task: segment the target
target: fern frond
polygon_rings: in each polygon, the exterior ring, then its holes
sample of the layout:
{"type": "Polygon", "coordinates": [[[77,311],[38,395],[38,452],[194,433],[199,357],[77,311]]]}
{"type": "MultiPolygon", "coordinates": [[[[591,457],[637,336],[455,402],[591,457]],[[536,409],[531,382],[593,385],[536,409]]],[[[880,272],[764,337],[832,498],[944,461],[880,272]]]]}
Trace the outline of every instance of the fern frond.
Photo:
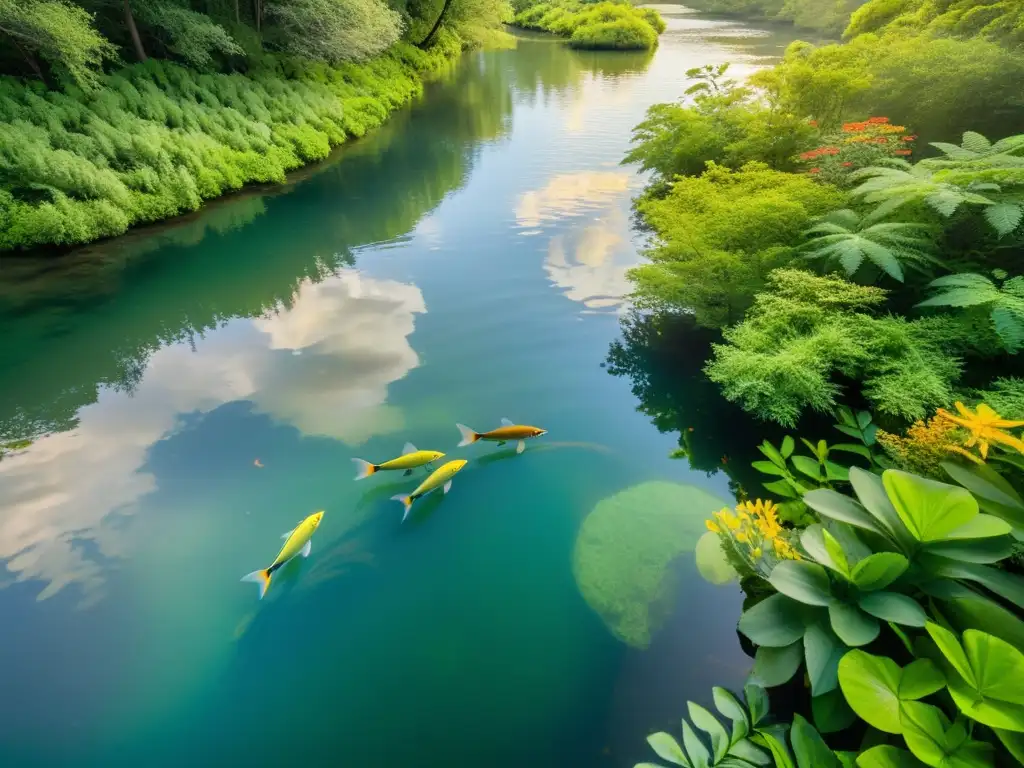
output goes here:
{"type": "Polygon", "coordinates": [[[976,154],[985,154],[991,152],[992,148],[992,144],[986,137],[979,133],[971,131],[968,131],[963,134],[962,143],[962,148],[976,154]]]}
{"type": "Polygon", "coordinates": [[[1024,315],[1012,311],[1005,307],[996,307],[992,311],[990,316],[996,333],[1009,353],[1016,354],[1024,344],[1024,315]]]}
{"type": "Polygon", "coordinates": [[[1000,237],[1005,236],[1016,229],[1024,216],[1024,209],[1020,204],[1003,202],[988,206],[984,210],[984,217],[1000,237]]]}

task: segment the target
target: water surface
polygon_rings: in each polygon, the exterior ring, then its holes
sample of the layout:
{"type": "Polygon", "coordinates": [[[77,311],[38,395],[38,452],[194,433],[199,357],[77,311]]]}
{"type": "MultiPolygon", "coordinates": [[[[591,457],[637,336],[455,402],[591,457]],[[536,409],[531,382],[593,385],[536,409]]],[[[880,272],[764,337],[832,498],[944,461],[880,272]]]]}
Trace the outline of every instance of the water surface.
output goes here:
{"type": "Polygon", "coordinates": [[[0,766],[339,765],[389,767],[625,766],[648,756],[642,737],[657,727],[676,728],[687,699],[708,701],[711,684],[739,685],[750,666],[734,634],[742,594],[700,582],[688,553],[710,507],[733,499],[725,473],[668,459],[682,425],[652,424],[649,398],[674,397],[634,351],[629,376],[611,376],[604,364],[624,313],[625,270],[639,260],[629,201],[644,185],[635,168],[619,166],[632,128],[650,104],[681,96],[687,68],[729,60],[740,76],[780,55],[790,34],[705,19],[668,5],[669,29],[655,54],[576,53],[550,37],[526,36],[516,50],[472,54],[387,126],[286,186],[221,201],[186,219],[83,249],[55,262],[5,260],[0,275],[0,434],[47,433],[28,450],[0,461],[0,667],[0,766]],[[471,460],[446,497],[423,500],[405,525],[392,495],[416,482],[393,474],[353,483],[350,458],[390,459],[407,441],[471,460]],[[262,603],[239,576],[272,560],[283,532],[320,508],[326,513],[309,559],[284,568],[262,603]],[[506,417],[550,430],[522,455],[489,445],[457,449],[456,421],[489,430],[506,417]],[[635,548],[669,540],[682,554],[656,561],[635,548]]]}

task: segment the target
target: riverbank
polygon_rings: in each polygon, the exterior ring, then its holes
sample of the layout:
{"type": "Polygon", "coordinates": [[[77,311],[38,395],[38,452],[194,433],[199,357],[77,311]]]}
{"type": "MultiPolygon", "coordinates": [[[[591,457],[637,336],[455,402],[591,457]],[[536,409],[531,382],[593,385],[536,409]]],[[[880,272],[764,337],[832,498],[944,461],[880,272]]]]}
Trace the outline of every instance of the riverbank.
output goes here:
{"type": "Polygon", "coordinates": [[[0,142],[7,179],[14,180],[0,191],[0,251],[72,246],[118,235],[139,224],[164,220],[199,209],[205,202],[253,184],[284,183],[287,172],[326,159],[332,149],[379,127],[393,111],[420,95],[425,81],[437,75],[461,54],[462,45],[456,36],[443,30],[427,52],[403,41],[367,62],[333,65],[265,55],[245,74],[200,73],[176,63],[151,59],[102,78],[99,89],[87,93],[73,87],[59,92],[9,78],[0,79],[0,142]]]}

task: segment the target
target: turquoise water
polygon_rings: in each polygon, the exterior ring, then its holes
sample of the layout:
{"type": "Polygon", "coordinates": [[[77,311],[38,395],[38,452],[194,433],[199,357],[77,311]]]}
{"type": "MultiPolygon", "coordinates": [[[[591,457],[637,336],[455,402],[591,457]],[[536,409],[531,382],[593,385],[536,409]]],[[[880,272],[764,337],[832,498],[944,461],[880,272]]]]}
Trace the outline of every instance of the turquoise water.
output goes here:
{"type": "MultiPolygon", "coordinates": [[[[626,766],[649,756],[642,738],[654,728],[675,728],[687,699],[708,700],[711,684],[739,685],[750,666],[735,633],[742,593],[700,581],[690,554],[707,512],[732,499],[729,478],[714,462],[696,469],[667,456],[679,443],[678,424],[651,423],[659,399],[678,396],[632,347],[628,375],[610,375],[606,361],[626,315],[624,270],[639,261],[629,205],[644,179],[618,163],[647,105],[680,96],[688,67],[730,60],[741,75],[778,57],[790,34],[697,17],[668,5],[670,28],[656,54],[575,53],[549,38],[523,38],[516,50],[473,54],[388,125],[287,185],[222,201],[185,220],[97,245],[46,264],[5,259],[0,276],[3,368],[0,372],[0,431],[9,436],[45,432],[28,450],[0,460],[0,670],[0,766],[345,765],[358,766],[626,766]],[[470,460],[448,494],[419,501],[406,524],[391,497],[418,482],[392,473],[356,483],[350,459],[397,457],[405,441],[470,460]],[[309,558],[282,569],[262,603],[240,576],[273,560],[283,532],[317,509],[326,511],[309,558]],[[458,449],[457,420],[484,431],[504,417],[549,429],[522,454],[486,443],[458,449]]],[[[706,416],[700,428],[729,434],[732,425],[706,416]]]]}

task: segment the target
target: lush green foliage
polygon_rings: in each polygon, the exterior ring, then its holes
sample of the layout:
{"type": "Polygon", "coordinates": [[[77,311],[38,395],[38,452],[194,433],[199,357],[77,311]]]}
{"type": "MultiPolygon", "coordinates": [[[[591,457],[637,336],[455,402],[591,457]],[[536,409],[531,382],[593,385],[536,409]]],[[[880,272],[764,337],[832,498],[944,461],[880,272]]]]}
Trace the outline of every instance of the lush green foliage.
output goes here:
{"type": "Polygon", "coordinates": [[[641,306],[693,310],[700,324],[718,327],[738,320],[771,270],[794,259],[789,245],[822,213],[843,203],[841,192],[802,176],[775,171],[760,163],[749,163],[736,172],[712,163],[700,177],[680,177],[665,198],[645,197],[636,206],[659,238],[646,254],[651,262],[630,272],[641,306]]]}
{"type": "Polygon", "coordinates": [[[627,49],[644,50],[654,48],[657,44],[658,35],[665,30],[665,24],[658,13],[651,9],[634,8],[628,0],[605,0],[595,3],[588,3],[581,0],[556,0],[530,5],[520,10],[513,18],[513,23],[520,27],[550,32],[569,38],[570,46],[587,49],[627,49]]]}
{"type": "Polygon", "coordinates": [[[989,39],[1011,47],[1024,44],[1024,6],[1014,0],[945,0],[938,2],[931,0],[870,0],[853,14],[846,35],[851,36],[875,32],[900,34],[924,32],[928,36],[945,36],[965,38],[979,37],[989,39]]]}
{"type": "Polygon", "coordinates": [[[695,175],[703,171],[706,163],[710,161],[735,169],[750,161],[760,161],[777,170],[793,170],[799,167],[795,155],[813,145],[818,132],[804,119],[799,118],[770,102],[766,104],[756,91],[738,86],[734,81],[726,78],[728,64],[690,69],[686,75],[695,82],[686,92],[694,97],[691,107],[680,103],[656,104],[649,109],[645,120],[633,129],[633,148],[623,161],[640,163],[644,170],[654,170],[661,182],[669,182],[677,175],[695,175]]]}
{"type": "Polygon", "coordinates": [[[1019,276],[1005,280],[999,286],[986,276],[972,273],[961,273],[939,278],[930,283],[930,287],[940,289],[936,295],[918,304],[918,306],[938,306],[964,308],[982,308],[989,313],[994,329],[1008,352],[1015,353],[1024,345],[1024,277],[1019,276]]]}
{"type": "Polygon", "coordinates": [[[267,7],[268,16],[277,23],[284,38],[283,48],[288,53],[309,59],[326,61],[334,64],[352,60],[360,61],[379,54],[397,42],[402,31],[402,21],[400,15],[379,0],[287,0],[287,2],[271,2],[267,7]]]}
{"type": "Polygon", "coordinates": [[[960,356],[971,347],[958,323],[944,318],[907,319],[878,313],[885,300],[886,291],[791,269],[780,269],[768,275],[768,290],[758,295],[743,322],[725,331],[726,344],[716,345],[713,359],[706,368],[708,377],[722,385],[724,395],[763,417],[791,427],[806,408],[831,413],[842,389],[835,377],[839,375],[860,383],[865,397],[878,411],[907,419],[922,418],[928,410],[951,403],[962,366],[960,356]]]}

